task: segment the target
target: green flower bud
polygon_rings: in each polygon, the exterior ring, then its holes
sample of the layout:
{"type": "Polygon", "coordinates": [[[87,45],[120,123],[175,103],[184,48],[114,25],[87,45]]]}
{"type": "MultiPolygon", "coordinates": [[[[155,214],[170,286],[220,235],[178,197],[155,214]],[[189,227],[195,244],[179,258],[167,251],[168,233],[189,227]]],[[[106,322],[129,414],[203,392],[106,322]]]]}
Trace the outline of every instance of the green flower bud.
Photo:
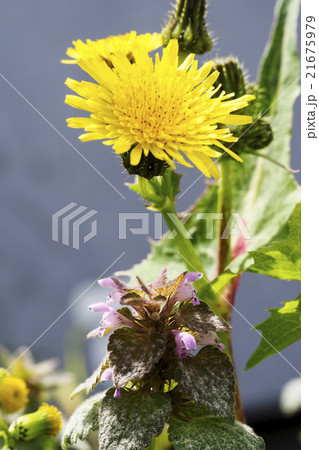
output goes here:
{"type": "MultiPolygon", "coordinates": [[[[242,67],[239,62],[236,58],[230,57],[230,58],[215,60],[214,69],[218,71],[220,74],[217,81],[222,84],[222,88],[227,94],[231,93],[235,93],[234,98],[239,98],[247,93],[247,86],[246,75],[242,67]]],[[[215,95],[219,95],[220,91],[219,92],[215,95]]],[[[245,113],[246,115],[246,108],[245,113]]]]}
{"type": "Polygon", "coordinates": [[[28,441],[44,435],[54,436],[58,434],[62,427],[61,412],[58,411],[56,407],[43,403],[36,412],[24,415],[12,422],[9,428],[9,431],[12,437],[16,440],[21,440],[28,441]]]}
{"type": "Polygon", "coordinates": [[[206,0],[177,0],[176,6],[167,26],[164,29],[162,33],[164,46],[166,46],[171,39],[178,39],[181,52],[189,53],[202,54],[211,50],[213,45],[212,40],[206,28],[205,18],[206,14],[206,0]]]}
{"type": "MultiPolygon", "coordinates": [[[[272,130],[270,125],[267,121],[260,117],[254,124],[250,126],[242,137],[244,145],[248,147],[253,150],[258,150],[262,149],[266,147],[271,143],[273,139],[273,135],[272,130]]],[[[245,152],[245,149],[242,150],[245,152]]]]}
{"type": "Polygon", "coordinates": [[[130,155],[132,149],[127,152],[121,155],[123,160],[123,165],[130,175],[138,175],[149,180],[156,176],[160,176],[164,175],[165,171],[169,166],[166,162],[155,158],[151,152],[146,156],[143,152],[140,161],[137,165],[131,165],[130,160],[130,155]]]}

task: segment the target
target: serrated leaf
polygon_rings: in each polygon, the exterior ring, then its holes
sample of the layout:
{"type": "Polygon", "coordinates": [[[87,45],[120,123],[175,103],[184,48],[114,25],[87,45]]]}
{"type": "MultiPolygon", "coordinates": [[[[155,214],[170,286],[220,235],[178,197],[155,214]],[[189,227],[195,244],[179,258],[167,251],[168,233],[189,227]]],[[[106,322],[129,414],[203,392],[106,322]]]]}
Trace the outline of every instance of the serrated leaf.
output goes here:
{"type": "Polygon", "coordinates": [[[78,394],[81,392],[85,391],[86,394],[89,394],[99,382],[100,380],[101,375],[109,366],[108,356],[106,356],[102,361],[97,369],[83,382],[78,386],[76,388],[72,393],[70,397],[72,399],[78,394]]]}
{"type": "Polygon", "coordinates": [[[113,371],[113,378],[116,386],[121,386],[132,380],[138,380],[151,371],[154,364],[159,360],[165,349],[166,342],[163,336],[157,333],[148,334],[146,333],[138,333],[129,328],[122,328],[116,330],[110,338],[108,346],[110,365],[113,371]]]}
{"type": "Polygon", "coordinates": [[[171,411],[171,401],[169,395],[165,393],[144,393],[137,391],[123,392],[121,397],[113,398],[114,389],[110,389],[106,394],[103,400],[100,413],[99,450],[140,450],[151,444],[152,436],[156,436],[160,435],[171,411]]]}
{"type": "Polygon", "coordinates": [[[178,381],[178,388],[181,392],[188,393],[188,395],[197,405],[203,405],[213,414],[221,417],[229,423],[233,423],[235,419],[234,411],[235,391],[235,383],[232,365],[227,355],[210,346],[204,346],[196,356],[183,358],[179,362],[176,374],[176,381],[178,381]]]}
{"type": "Polygon", "coordinates": [[[301,338],[301,296],[299,295],[296,300],[285,302],[283,308],[277,308],[269,309],[271,316],[263,322],[256,326],[256,329],[261,331],[263,335],[259,345],[248,361],[245,370],[249,369],[258,364],[266,358],[275,354],[292,344],[301,338]]]}
{"type": "Polygon", "coordinates": [[[265,450],[265,445],[263,439],[255,434],[251,428],[246,425],[236,422],[233,426],[219,418],[211,416],[203,416],[205,417],[196,418],[189,422],[173,419],[169,428],[169,439],[173,444],[175,450],[257,450],[265,450]]]}
{"type": "Polygon", "coordinates": [[[246,270],[253,272],[263,274],[271,277],[288,280],[301,280],[301,206],[298,202],[289,224],[289,233],[286,240],[274,243],[268,247],[264,247],[257,251],[250,252],[254,259],[254,263],[246,270]]]}
{"type": "Polygon", "coordinates": [[[101,392],[89,398],[82,403],[74,412],[67,423],[62,437],[61,444],[63,449],[67,449],[69,444],[70,445],[76,444],[78,439],[83,440],[87,438],[91,431],[96,431],[99,427],[99,409],[102,403],[102,401],[105,395],[105,392],[101,392]]]}
{"type": "Polygon", "coordinates": [[[177,320],[183,325],[190,329],[190,330],[199,332],[206,333],[211,330],[212,331],[224,332],[230,330],[230,326],[222,319],[213,312],[206,303],[202,302],[201,301],[199,305],[195,306],[190,302],[184,302],[181,306],[176,315],[177,320]]]}

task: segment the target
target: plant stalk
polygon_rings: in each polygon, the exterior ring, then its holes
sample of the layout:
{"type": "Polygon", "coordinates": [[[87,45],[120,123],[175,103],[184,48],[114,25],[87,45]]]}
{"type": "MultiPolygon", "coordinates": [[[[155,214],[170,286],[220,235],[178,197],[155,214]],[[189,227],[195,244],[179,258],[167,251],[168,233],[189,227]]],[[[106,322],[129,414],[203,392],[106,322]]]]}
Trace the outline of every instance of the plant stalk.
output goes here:
{"type": "MultiPolygon", "coordinates": [[[[218,264],[218,275],[222,274],[231,260],[231,232],[232,198],[232,169],[231,162],[226,154],[220,165],[221,171],[221,176],[219,196],[219,211],[223,214],[220,226],[219,233],[218,264]]],[[[236,291],[238,284],[238,279],[231,281],[230,285],[225,288],[219,301],[225,306],[225,311],[226,317],[224,317],[227,322],[231,323],[232,309],[234,304],[236,291]]],[[[227,345],[229,354],[231,358],[234,369],[235,383],[236,390],[235,397],[235,411],[236,419],[241,422],[246,424],[246,420],[240,394],[235,366],[234,361],[232,348],[231,333],[229,333],[227,345]]]]}

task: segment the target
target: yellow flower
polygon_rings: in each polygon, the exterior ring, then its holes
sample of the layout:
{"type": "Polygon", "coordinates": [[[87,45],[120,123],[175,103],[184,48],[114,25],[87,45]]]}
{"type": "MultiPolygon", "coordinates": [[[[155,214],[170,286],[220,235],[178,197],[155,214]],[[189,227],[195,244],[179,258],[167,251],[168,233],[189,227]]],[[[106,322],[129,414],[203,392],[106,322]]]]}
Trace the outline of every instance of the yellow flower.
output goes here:
{"type": "Polygon", "coordinates": [[[115,54],[126,56],[132,63],[134,60],[133,53],[134,49],[141,47],[146,49],[147,53],[162,46],[162,38],[160,34],[156,33],[150,34],[150,33],[138,35],[135,31],[132,31],[123,35],[113,36],[95,41],[88,39],[85,44],[82,40],[73,41],[74,46],[67,49],[66,54],[73,59],[67,60],[62,60],[61,63],[71,64],[75,64],[80,58],[85,59],[91,59],[91,58],[106,62],[112,67],[111,56],[115,54]]]}
{"type": "Polygon", "coordinates": [[[54,406],[43,403],[36,412],[24,415],[12,422],[9,428],[9,431],[12,437],[18,440],[31,440],[44,435],[56,436],[62,428],[61,412],[54,406]]]}
{"type": "Polygon", "coordinates": [[[29,398],[28,399],[29,390],[24,380],[13,376],[7,375],[2,374],[0,381],[0,406],[2,410],[6,413],[13,413],[19,410],[25,406],[28,402],[29,398]]]}
{"type": "Polygon", "coordinates": [[[130,151],[130,165],[137,166],[140,162],[143,154],[146,158],[150,154],[174,168],[173,158],[184,166],[193,167],[182,157],[181,152],[208,177],[219,178],[219,171],[211,158],[219,157],[221,153],[216,147],[225,151],[237,160],[242,161],[240,157],[226,147],[220,141],[233,142],[237,141],[228,128],[219,127],[219,124],[242,125],[252,122],[251,116],[231,114],[235,111],[247,106],[248,102],[254,99],[254,95],[246,95],[229,101],[235,94],[222,91],[217,97],[213,97],[219,90],[220,86],[214,86],[219,74],[216,70],[212,74],[213,62],[208,62],[197,70],[198,63],[194,58],[195,54],[190,54],[182,64],[178,67],[178,42],[172,39],[163,51],[162,59],[156,53],[155,64],[144,47],[134,50],[134,64],[130,63],[126,57],[117,53],[111,57],[113,69],[97,59],[79,59],[77,64],[98,83],[67,79],[65,84],[80,96],[66,95],[66,103],[76,108],[91,112],[90,117],[76,117],[67,120],[69,127],[82,128],[87,132],[79,137],[82,142],[101,139],[105,145],[112,145],[116,153],[122,155],[130,151]]]}

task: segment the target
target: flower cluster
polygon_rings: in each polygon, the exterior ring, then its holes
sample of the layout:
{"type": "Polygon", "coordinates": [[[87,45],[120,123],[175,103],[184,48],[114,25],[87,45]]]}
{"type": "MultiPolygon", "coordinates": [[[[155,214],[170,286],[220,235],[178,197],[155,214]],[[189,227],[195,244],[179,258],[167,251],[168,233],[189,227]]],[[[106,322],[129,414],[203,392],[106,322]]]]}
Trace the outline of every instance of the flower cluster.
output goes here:
{"type": "MultiPolygon", "coordinates": [[[[200,346],[213,345],[223,350],[224,346],[220,342],[216,332],[229,331],[229,325],[211,311],[208,305],[198,299],[196,290],[192,284],[202,277],[201,273],[184,272],[171,282],[167,278],[166,268],[155,281],[146,284],[137,276],[137,286],[130,287],[120,280],[112,277],[100,280],[99,283],[103,288],[112,288],[105,302],[92,304],[89,308],[96,312],[104,312],[99,327],[89,332],[88,337],[105,337],[110,331],[114,331],[109,340],[107,361],[103,363],[90,381],[93,387],[97,381],[104,381],[112,379],[116,389],[114,396],[120,396],[120,388],[134,386],[142,387],[146,385],[153,389],[155,384],[159,391],[174,382],[174,372],[179,360],[191,356],[190,352],[200,346]],[[123,307],[115,310],[111,303],[117,303],[123,307]]],[[[82,387],[90,390],[90,386],[84,383],[82,387]]]]}

